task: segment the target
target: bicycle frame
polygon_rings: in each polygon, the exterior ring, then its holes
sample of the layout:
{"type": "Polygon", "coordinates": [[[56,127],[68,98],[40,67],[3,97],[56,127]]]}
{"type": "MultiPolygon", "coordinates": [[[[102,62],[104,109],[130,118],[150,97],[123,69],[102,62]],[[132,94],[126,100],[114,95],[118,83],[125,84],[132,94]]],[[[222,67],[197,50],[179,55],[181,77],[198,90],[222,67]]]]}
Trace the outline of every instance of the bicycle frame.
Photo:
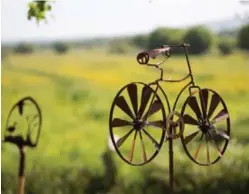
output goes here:
{"type": "MultiPolygon", "coordinates": [[[[152,85],[156,85],[155,93],[157,93],[157,92],[159,88],[162,92],[168,103],[168,99],[167,96],[162,88],[160,84],[160,82],[172,82],[177,83],[182,82],[190,78],[190,82],[185,85],[180,91],[177,96],[172,109],[174,111],[176,107],[178,101],[181,95],[186,88],[190,89],[189,90],[190,95],[191,94],[191,90],[192,88],[196,88],[200,89],[200,87],[195,84],[194,78],[191,67],[188,55],[188,52],[186,47],[183,47],[185,55],[186,62],[188,67],[188,74],[182,78],[180,79],[175,80],[167,79],[163,79],[164,74],[164,70],[159,66],[167,60],[167,58],[162,62],[158,65],[154,64],[148,64],[146,65],[154,67],[160,70],[160,78],[148,84],[149,86],[152,85]]],[[[178,47],[180,46],[170,45],[172,46],[167,45],[170,47],[178,47]]],[[[153,95],[152,101],[154,100],[154,96],[153,95]]],[[[169,108],[170,110],[170,105],[169,108]]]]}
{"type": "MultiPolygon", "coordinates": [[[[161,67],[160,69],[160,65],[152,64],[146,64],[149,66],[153,66],[160,70],[160,78],[148,84],[149,86],[152,85],[156,85],[155,93],[153,97],[149,107],[151,107],[152,103],[153,102],[156,95],[155,95],[158,91],[159,88],[162,92],[167,103],[169,110],[169,112],[171,112],[171,108],[170,107],[168,98],[166,94],[162,88],[160,84],[160,82],[182,82],[190,78],[190,82],[188,83],[181,89],[176,98],[173,107],[173,111],[175,111],[176,106],[179,99],[184,90],[187,88],[189,89],[189,93],[191,94],[191,88],[196,88],[200,89],[200,87],[196,86],[195,83],[191,67],[189,59],[187,50],[185,46],[183,45],[184,50],[185,54],[186,62],[187,62],[188,70],[189,71],[187,75],[181,79],[174,80],[164,79],[163,80],[164,71],[161,67]]],[[[169,145],[169,167],[170,165],[169,172],[169,177],[170,189],[170,193],[173,193],[173,168],[173,139],[171,138],[168,139],[169,145]]],[[[172,127],[168,127],[170,128],[165,130],[169,130],[169,134],[173,132],[173,128],[172,127]]],[[[166,58],[161,64],[165,62],[168,59],[166,58]]],[[[171,47],[173,46],[168,46],[171,47]]],[[[169,58],[170,54],[168,57],[169,58]]]]}

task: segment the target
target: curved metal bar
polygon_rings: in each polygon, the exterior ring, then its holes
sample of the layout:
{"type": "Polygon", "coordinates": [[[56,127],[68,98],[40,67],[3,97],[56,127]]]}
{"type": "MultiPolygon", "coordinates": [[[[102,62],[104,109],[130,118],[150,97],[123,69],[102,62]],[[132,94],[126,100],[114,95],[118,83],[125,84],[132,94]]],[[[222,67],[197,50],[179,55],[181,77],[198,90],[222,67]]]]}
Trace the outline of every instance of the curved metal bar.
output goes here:
{"type": "Polygon", "coordinates": [[[168,98],[166,94],[159,83],[158,82],[158,87],[161,91],[162,92],[165,99],[168,107],[168,111],[171,112],[171,109],[170,104],[168,98]]]}
{"type": "MultiPolygon", "coordinates": [[[[175,101],[173,106],[172,111],[175,111],[176,106],[179,99],[181,95],[184,91],[185,90],[188,88],[191,89],[189,88],[194,88],[199,86],[195,86],[193,82],[191,81],[183,87],[178,94],[175,101]]],[[[166,102],[169,108],[168,108],[170,113],[171,109],[170,104],[168,98],[166,94],[162,88],[159,82],[163,80],[157,80],[154,82],[152,82],[147,85],[156,85],[157,87],[155,91],[156,92],[157,92],[159,88],[163,94],[163,95],[166,100],[166,102]]],[[[190,90],[189,91],[190,93],[190,90]]]]}
{"type": "Polygon", "coordinates": [[[185,56],[187,63],[188,68],[189,70],[189,74],[191,78],[191,82],[193,83],[193,87],[195,85],[194,78],[193,76],[191,67],[188,55],[188,51],[186,47],[182,47],[184,48],[185,56]]]}
{"type": "Polygon", "coordinates": [[[42,115],[41,110],[38,104],[34,99],[30,97],[30,99],[35,105],[37,109],[39,117],[40,117],[39,121],[39,125],[38,132],[36,140],[34,147],[36,147],[38,143],[41,131],[42,123],[42,115]]]}
{"type": "MultiPolygon", "coordinates": [[[[164,80],[163,77],[164,71],[161,67],[160,69],[160,65],[164,63],[171,55],[166,55],[166,58],[161,62],[157,64],[154,64],[146,63],[147,67],[148,66],[154,67],[160,70],[161,72],[160,80],[159,78],[158,80],[166,82],[181,82],[185,80],[189,77],[191,78],[192,85],[194,86],[195,84],[194,80],[190,63],[188,55],[188,51],[187,48],[191,46],[188,44],[180,44],[178,45],[163,45],[159,50],[161,50],[173,47],[173,48],[176,47],[183,48],[184,50],[186,60],[189,72],[186,76],[181,79],[173,80],[164,80]]],[[[157,51],[158,49],[153,49],[157,51]]],[[[149,54],[148,55],[149,57],[149,54]]]]}
{"type": "Polygon", "coordinates": [[[6,137],[6,133],[9,121],[9,119],[13,111],[17,105],[21,100],[19,101],[13,105],[10,111],[9,112],[8,117],[7,115],[7,120],[5,129],[4,133],[4,137],[6,137]]]}
{"type": "Polygon", "coordinates": [[[174,112],[176,107],[176,106],[179,99],[184,90],[188,88],[188,86],[189,86],[194,83],[192,81],[190,82],[183,87],[178,94],[176,99],[174,103],[173,110],[174,112]]]}
{"type": "Polygon", "coordinates": [[[161,80],[164,82],[181,82],[185,80],[191,76],[189,73],[188,75],[187,75],[181,79],[173,80],[161,80]]]}
{"type": "MultiPolygon", "coordinates": [[[[16,141],[20,141],[20,142],[16,143],[18,147],[26,146],[35,147],[37,146],[39,140],[41,129],[42,121],[42,117],[41,110],[38,104],[32,97],[28,96],[23,98],[13,105],[8,115],[6,125],[4,134],[5,142],[10,142],[14,143],[13,138],[6,135],[7,130],[9,122],[10,116],[11,118],[12,113],[19,104],[28,100],[29,101],[34,104],[36,109],[38,113],[39,118],[39,122],[37,136],[35,142],[21,142],[20,140],[19,136],[16,140],[16,141]],[[7,137],[7,141],[6,139],[5,137],[7,137]]],[[[27,135],[29,135],[28,133],[27,135]]],[[[28,132],[29,134],[29,131],[28,132]]]]}
{"type": "Polygon", "coordinates": [[[160,62],[156,64],[152,64],[148,63],[145,65],[152,66],[153,66],[157,68],[164,63],[169,59],[169,56],[166,56],[166,58],[160,62]]]}

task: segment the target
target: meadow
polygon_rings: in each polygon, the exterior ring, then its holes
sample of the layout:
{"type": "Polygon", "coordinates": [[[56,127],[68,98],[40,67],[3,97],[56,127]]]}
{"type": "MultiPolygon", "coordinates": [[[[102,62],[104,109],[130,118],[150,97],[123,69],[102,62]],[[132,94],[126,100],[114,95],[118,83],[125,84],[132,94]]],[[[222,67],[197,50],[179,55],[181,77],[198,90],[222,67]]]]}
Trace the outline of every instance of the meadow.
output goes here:
{"type": "MultiPolygon", "coordinates": [[[[57,55],[49,51],[39,52],[27,55],[10,54],[2,63],[2,132],[2,138],[5,127],[5,122],[10,108],[16,101],[25,96],[31,96],[36,99],[42,110],[43,120],[41,137],[37,149],[27,149],[27,169],[26,193],[64,193],[128,193],[162,193],[168,189],[168,144],[164,145],[158,156],[150,163],[142,167],[133,167],[126,164],[113,152],[108,150],[109,122],[109,114],[112,102],[119,89],[130,82],[139,81],[147,83],[159,78],[159,73],[156,69],[139,65],[136,60],[136,53],[124,55],[115,55],[100,51],[72,50],[64,55],[57,55]],[[108,170],[103,163],[103,153],[109,153],[116,167],[108,170]],[[108,181],[110,177],[115,180],[108,181]]],[[[248,193],[249,188],[249,61],[246,54],[238,53],[224,57],[214,54],[199,56],[189,56],[196,83],[203,88],[211,88],[220,94],[224,100],[229,110],[231,122],[231,140],[224,156],[216,165],[209,167],[202,167],[192,163],[184,152],[179,139],[175,141],[175,163],[176,193],[248,193]]],[[[2,192],[6,194],[15,193],[16,189],[19,154],[15,146],[8,144],[2,144],[2,192]]],[[[165,70],[165,77],[180,78],[188,72],[184,57],[178,56],[173,56],[162,66],[165,70]]],[[[178,91],[182,87],[182,83],[166,84],[162,86],[170,98],[171,106],[178,91]]]]}

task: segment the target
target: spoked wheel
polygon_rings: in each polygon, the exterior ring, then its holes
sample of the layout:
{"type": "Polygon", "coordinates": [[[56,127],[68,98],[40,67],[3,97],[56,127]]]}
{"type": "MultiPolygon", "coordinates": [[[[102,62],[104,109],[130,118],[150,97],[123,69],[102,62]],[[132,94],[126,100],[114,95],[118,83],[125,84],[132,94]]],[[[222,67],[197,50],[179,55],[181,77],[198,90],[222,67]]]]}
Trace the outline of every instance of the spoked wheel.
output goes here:
{"type": "Polygon", "coordinates": [[[19,147],[24,146],[36,147],[37,144],[39,139],[41,129],[42,119],[41,111],[39,106],[35,100],[33,98],[29,97],[25,97],[20,100],[14,105],[10,111],[7,119],[5,132],[4,135],[4,142],[14,143],[15,144],[19,146],[19,147]]]}
{"type": "Polygon", "coordinates": [[[158,153],[164,141],[166,121],[166,115],[164,107],[160,98],[151,87],[143,83],[137,82],[135,83],[131,83],[123,87],[117,94],[111,107],[109,125],[110,135],[114,148],[118,155],[127,163],[131,165],[138,166],[143,165],[151,161],[158,153]]]}
{"type": "Polygon", "coordinates": [[[166,130],[167,128],[167,135],[165,140],[167,141],[170,137],[171,139],[175,139],[179,138],[183,133],[184,129],[184,122],[182,117],[181,114],[176,111],[173,111],[172,113],[171,111],[167,117],[167,122],[166,120],[167,125],[166,130]]]}
{"type": "Polygon", "coordinates": [[[184,134],[180,137],[185,151],[192,161],[200,165],[204,166],[208,166],[217,162],[223,155],[226,149],[229,142],[230,136],[230,123],[229,114],[225,104],[222,98],[214,91],[210,89],[203,89],[198,92],[188,97],[185,102],[182,109],[182,114],[185,125],[184,134]]]}

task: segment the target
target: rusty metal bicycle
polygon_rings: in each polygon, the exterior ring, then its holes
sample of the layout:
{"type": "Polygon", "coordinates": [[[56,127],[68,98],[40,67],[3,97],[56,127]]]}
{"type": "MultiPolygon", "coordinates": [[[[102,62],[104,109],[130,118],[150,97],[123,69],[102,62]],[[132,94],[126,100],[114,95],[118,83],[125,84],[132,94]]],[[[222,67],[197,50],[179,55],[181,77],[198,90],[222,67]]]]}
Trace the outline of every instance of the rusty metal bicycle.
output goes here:
{"type": "Polygon", "coordinates": [[[180,138],[185,152],[190,159],[197,164],[204,166],[208,166],[217,162],[224,154],[230,139],[230,116],[226,105],[223,99],[215,90],[198,86],[195,82],[188,55],[189,44],[181,44],[177,45],[164,45],[158,48],[137,54],[137,62],[141,65],[155,68],[160,71],[160,78],[147,84],[142,82],[133,82],[126,85],[121,88],[116,95],[111,107],[109,119],[109,127],[110,137],[115,150],[122,160],[131,165],[140,166],[152,161],[158,154],[164,142],[169,142],[169,161],[172,168],[170,173],[173,174],[173,139],[180,138]],[[175,48],[184,50],[188,72],[183,78],[174,80],[170,79],[164,79],[164,71],[160,66],[174,54],[175,48]],[[163,82],[181,82],[190,80],[179,92],[171,109],[167,94],[162,88],[160,84],[163,82]],[[189,91],[188,97],[185,99],[180,111],[176,111],[176,106],[180,97],[184,91],[189,91]],[[157,64],[150,63],[150,59],[156,59],[159,55],[163,56],[163,60],[157,64]],[[200,150],[204,143],[205,150],[200,157],[200,150]],[[158,95],[159,90],[163,94],[163,98],[158,95]],[[136,144],[138,138],[141,144],[136,144]],[[122,133],[122,135],[116,136],[117,133],[122,133]],[[141,149],[134,149],[139,146],[141,149]],[[191,143],[195,139],[196,143],[191,143]],[[155,85],[155,89],[151,88],[155,85]]]}

